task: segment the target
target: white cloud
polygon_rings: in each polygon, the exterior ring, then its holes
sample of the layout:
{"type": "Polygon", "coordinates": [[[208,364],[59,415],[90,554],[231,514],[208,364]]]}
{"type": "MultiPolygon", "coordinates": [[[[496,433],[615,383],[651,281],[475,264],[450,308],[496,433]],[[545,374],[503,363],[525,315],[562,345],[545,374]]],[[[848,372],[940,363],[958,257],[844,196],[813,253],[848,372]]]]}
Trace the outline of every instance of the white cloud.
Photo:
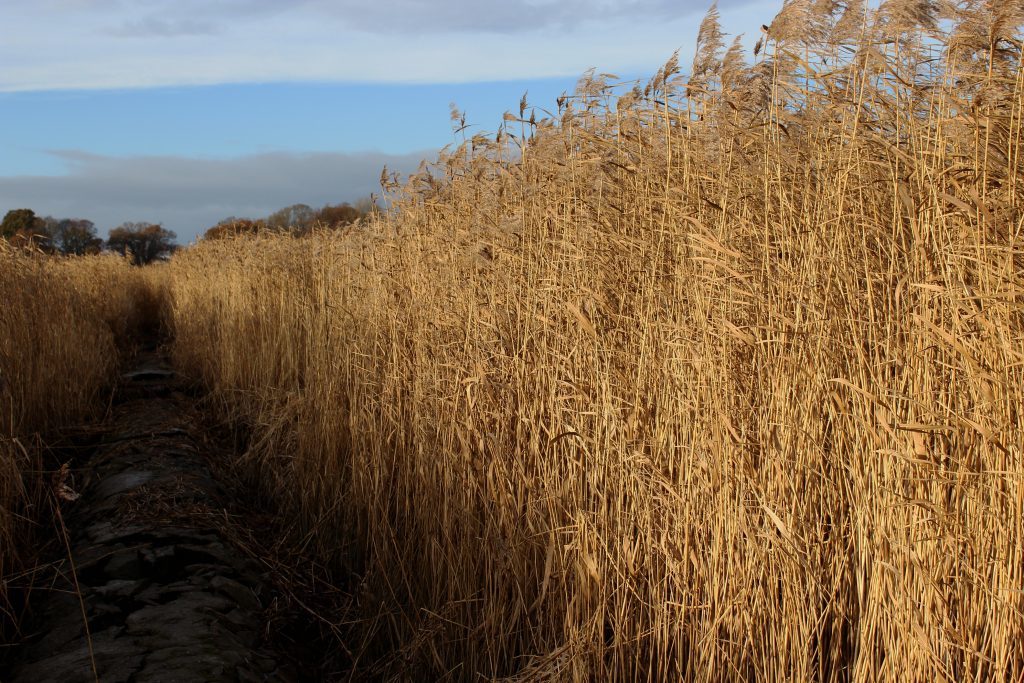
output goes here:
{"type": "MultiPolygon", "coordinates": [[[[0,18],[6,36],[0,46],[0,91],[94,88],[122,88],[238,82],[299,81],[416,82],[461,82],[577,75],[588,68],[649,72],[681,46],[685,57],[691,48],[707,0],[397,0],[373,2],[350,0],[2,0],[0,18]]],[[[730,0],[720,3],[727,32],[749,31],[771,15],[778,3],[767,0],[730,0]]]]}
{"type": "Polygon", "coordinates": [[[380,190],[378,182],[384,166],[404,174],[414,171],[422,159],[436,157],[436,152],[417,152],[400,156],[370,152],[297,154],[279,152],[220,160],[162,157],[115,158],[75,151],[52,152],[69,165],[69,173],[59,176],[26,176],[0,177],[0,215],[13,208],[31,208],[39,215],[88,218],[103,231],[127,221],[159,222],[177,232],[180,241],[187,242],[208,227],[229,216],[259,218],[290,204],[303,203],[316,207],[359,199],[380,190]]]}
{"type": "Polygon", "coordinates": [[[218,35],[223,28],[214,23],[187,19],[167,19],[154,16],[149,16],[141,19],[130,21],[109,31],[110,35],[118,37],[146,39],[157,37],[170,37],[208,35],[218,35]]]}

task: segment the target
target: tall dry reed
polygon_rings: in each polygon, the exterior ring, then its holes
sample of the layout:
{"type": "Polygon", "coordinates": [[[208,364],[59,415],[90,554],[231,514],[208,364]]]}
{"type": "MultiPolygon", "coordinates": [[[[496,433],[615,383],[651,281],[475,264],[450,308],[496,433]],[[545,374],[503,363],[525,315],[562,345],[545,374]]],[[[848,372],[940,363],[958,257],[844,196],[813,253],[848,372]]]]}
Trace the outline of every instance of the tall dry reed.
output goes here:
{"type": "Polygon", "coordinates": [[[705,23],[689,82],[672,59],[648,84],[614,86],[611,77],[588,77],[551,112],[512,111],[497,138],[473,137],[426,168],[398,192],[387,218],[354,229],[300,240],[264,236],[199,245],[172,263],[172,320],[177,360],[207,385],[224,413],[253,430],[246,460],[326,559],[355,573],[350,646],[361,676],[429,679],[775,681],[1021,680],[1024,675],[1024,290],[1021,15],[1007,5],[970,0],[939,16],[931,3],[886,2],[878,12],[857,3],[789,1],[762,38],[754,64],[743,63],[739,43],[727,49],[713,12],[705,23]]]}
{"type": "Polygon", "coordinates": [[[44,444],[61,428],[100,414],[106,409],[121,359],[138,327],[155,314],[157,288],[151,277],[114,256],[59,259],[10,248],[0,240],[0,630],[18,619],[5,611],[7,577],[32,555],[23,551],[40,519],[49,509],[43,496],[49,481],[42,455],[44,444]]]}

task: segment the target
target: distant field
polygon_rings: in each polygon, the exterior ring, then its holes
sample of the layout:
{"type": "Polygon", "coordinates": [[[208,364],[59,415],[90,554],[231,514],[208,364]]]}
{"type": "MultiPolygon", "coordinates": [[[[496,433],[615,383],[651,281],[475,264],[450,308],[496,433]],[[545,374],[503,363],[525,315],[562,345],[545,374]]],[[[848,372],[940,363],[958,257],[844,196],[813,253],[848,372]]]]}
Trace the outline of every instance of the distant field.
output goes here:
{"type": "MultiPolygon", "coordinates": [[[[725,45],[712,10],[687,78],[674,58],[646,84],[617,84],[612,76],[589,75],[549,113],[521,102],[495,135],[467,138],[406,184],[384,176],[389,210],[354,227],[297,238],[266,233],[207,241],[177,254],[163,273],[175,362],[207,388],[222,417],[251,433],[243,465],[327,564],[359,582],[350,610],[337,618],[364,676],[384,679],[564,681],[979,681],[1024,679],[1024,80],[1020,9],[970,2],[936,22],[926,3],[892,2],[868,15],[830,3],[790,3],[769,27],[752,66],[737,43],[725,45]]],[[[39,301],[18,285],[0,276],[2,300],[39,301]]],[[[26,412],[48,416],[80,404],[71,397],[26,412]]],[[[0,322],[24,330],[38,317],[10,321],[5,307],[0,322]]],[[[102,379],[106,370],[83,360],[86,376],[102,379]]],[[[21,262],[0,254],[0,273],[21,262]]]]}

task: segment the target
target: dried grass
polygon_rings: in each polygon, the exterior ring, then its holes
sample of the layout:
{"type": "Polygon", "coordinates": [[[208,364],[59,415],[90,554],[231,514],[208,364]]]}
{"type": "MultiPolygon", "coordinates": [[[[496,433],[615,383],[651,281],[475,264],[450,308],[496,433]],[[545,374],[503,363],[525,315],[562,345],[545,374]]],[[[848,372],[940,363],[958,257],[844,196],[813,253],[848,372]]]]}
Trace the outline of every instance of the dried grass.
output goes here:
{"type": "MultiPolygon", "coordinates": [[[[361,579],[352,646],[364,674],[422,679],[776,681],[1020,680],[1024,675],[1024,431],[1024,292],[1021,45],[1019,28],[994,27],[980,41],[951,43],[926,3],[889,3],[881,19],[851,1],[805,32],[809,3],[793,1],[770,29],[756,65],[740,68],[733,50],[722,75],[719,32],[706,25],[700,88],[686,88],[673,61],[644,87],[614,89],[605,78],[587,78],[550,119],[509,114],[496,142],[477,135],[410,180],[386,217],[355,229],[298,240],[263,236],[200,245],[177,256],[171,267],[176,360],[208,386],[225,415],[253,429],[245,463],[296,518],[324,559],[349,569],[361,579]]],[[[952,20],[993,23],[978,2],[952,20]]]]}
{"type": "Polygon", "coordinates": [[[126,262],[113,256],[59,259],[9,248],[0,240],[0,440],[0,628],[18,620],[2,608],[6,598],[6,577],[32,555],[25,552],[40,515],[49,509],[41,498],[49,482],[42,460],[43,443],[59,429],[98,414],[105,410],[121,359],[136,331],[159,305],[152,275],[130,267],[126,262]]]}

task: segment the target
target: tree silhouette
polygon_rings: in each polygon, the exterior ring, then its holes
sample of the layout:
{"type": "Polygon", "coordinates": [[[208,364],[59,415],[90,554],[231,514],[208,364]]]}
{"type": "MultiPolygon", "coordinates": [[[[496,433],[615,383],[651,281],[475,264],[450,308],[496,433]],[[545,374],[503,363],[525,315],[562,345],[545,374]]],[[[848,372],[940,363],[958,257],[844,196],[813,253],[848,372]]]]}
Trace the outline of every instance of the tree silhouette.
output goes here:
{"type": "Polygon", "coordinates": [[[248,219],[240,219],[232,217],[221,221],[215,226],[208,229],[203,235],[203,239],[212,240],[244,235],[255,235],[267,229],[267,224],[263,221],[255,221],[248,219]]]}
{"type": "Polygon", "coordinates": [[[158,224],[128,222],[111,230],[107,243],[108,248],[121,254],[130,256],[135,265],[145,265],[162,258],[169,256],[176,248],[174,241],[177,235],[172,231],[167,230],[158,224]]]}
{"type": "Polygon", "coordinates": [[[274,229],[299,233],[309,228],[315,219],[315,212],[310,206],[303,204],[295,204],[279,210],[270,215],[266,220],[267,224],[274,229]]]}
{"type": "Polygon", "coordinates": [[[42,228],[42,222],[31,209],[23,208],[8,211],[0,224],[0,237],[7,238],[11,238],[18,234],[26,235],[35,233],[35,231],[42,228]]]}
{"type": "Polygon", "coordinates": [[[327,205],[315,213],[314,222],[327,227],[340,227],[354,223],[362,217],[362,213],[356,208],[347,203],[337,205],[327,205]]]}
{"type": "Polygon", "coordinates": [[[61,253],[67,255],[81,255],[97,253],[102,249],[103,240],[97,237],[95,224],[91,221],[86,219],[58,219],[46,218],[48,228],[54,247],[61,253]]]}
{"type": "Polygon", "coordinates": [[[30,209],[16,209],[8,211],[0,225],[0,238],[5,239],[12,244],[21,247],[33,247],[47,250],[51,250],[51,238],[44,220],[40,218],[30,209]]]}

